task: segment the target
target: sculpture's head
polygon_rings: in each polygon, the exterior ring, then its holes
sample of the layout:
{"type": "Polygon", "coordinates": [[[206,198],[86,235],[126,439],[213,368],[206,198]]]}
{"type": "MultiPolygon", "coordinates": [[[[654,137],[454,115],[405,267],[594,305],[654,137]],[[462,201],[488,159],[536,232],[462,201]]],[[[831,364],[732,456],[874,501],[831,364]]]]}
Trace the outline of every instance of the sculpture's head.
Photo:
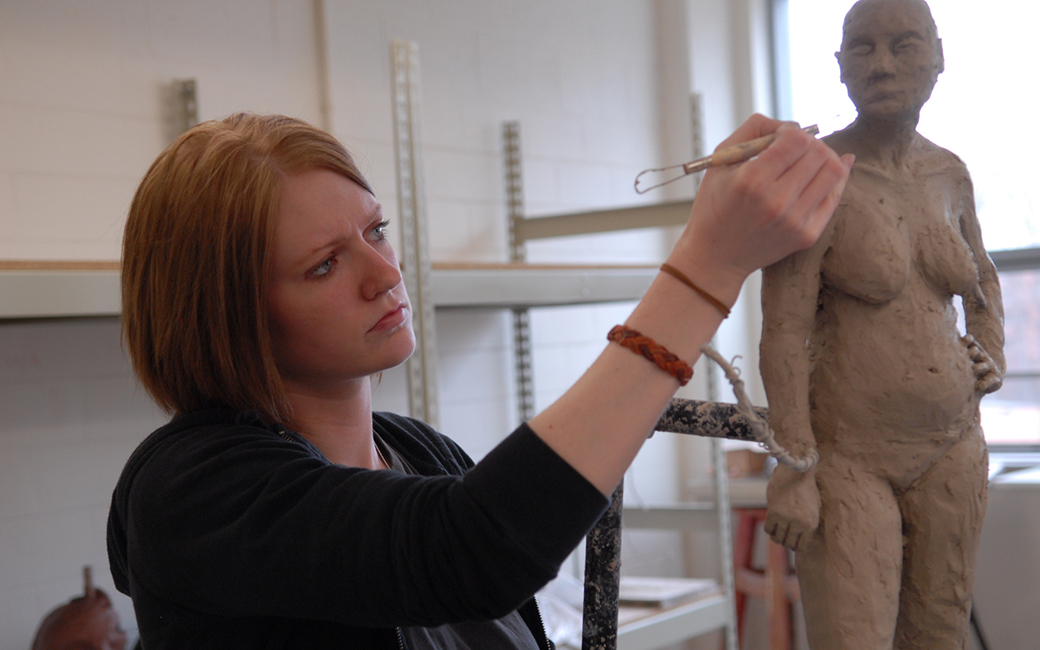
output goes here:
{"type": "Polygon", "coordinates": [[[888,121],[917,120],[921,109],[930,96],[938,76],[944,69],[942,44],[928,6],[924,0],[858,0],[845,17],[841,50],[835,53],[841,72],[841,80],[861,117],[888,121]]]}
{"type": "Polygon", "coordinates": [[[51,611],[42,621],[32,645],[32,650],[124,650],[128,636],[120,627],[119,617],[108,596],[101,590],[92,585],[90,567],[84,567],[85,594],[51,611]]]}

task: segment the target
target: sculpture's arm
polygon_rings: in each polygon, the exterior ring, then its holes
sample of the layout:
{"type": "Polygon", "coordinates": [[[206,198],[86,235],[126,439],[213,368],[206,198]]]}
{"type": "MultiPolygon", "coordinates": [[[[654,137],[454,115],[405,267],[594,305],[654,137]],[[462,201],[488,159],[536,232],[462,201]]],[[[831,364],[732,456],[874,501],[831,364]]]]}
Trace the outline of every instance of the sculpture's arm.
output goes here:
{"type": "Polygon", "coordinates": [[[962,206],[960,212],[960,223],[962,235],[972,250],[979,270],[979,284],[976,292],[963,298],[969,352],[976,363],[977,390],[986,394],[997,390],[1001,385],[1006,368],[1004,349],[1004,319],[1002,299],[999,281],[994,263],[985,250],[982,240],[981,229],[976,215],[973,191],[970,179],[965,175],[964,186],[961,191],[962,206]],[[978,349],[973,349],[972,341],[977,342],[978,349]]]}
{"type": "Polygon", "coordinates": [[[770,423],[781,443],[796,455],[802,455],[815,447],[815,441],[811,429],[809,407],[809,381],[810,367],[808,341],[813,329],[820,289],[820,261],[823,255],[814,247],[788,257],[763,270],[762,295],[763,326],[760,347],[760,367],[769,405],[770,423]]]}
{"type": "MultiPolygon", "coordinates": [[[[769,403],[769,419],[778,442],[796,456],[803,456],[815,447],[809,408],[809,385],[810,365],[808,341],[813,329],[821,285],[821,262],[829,237],[829,228],[814,247],[790,256],[763,270],[762,304],[763,326],[760,348],[760,368],[769,403]]],[[[776,542],[795,550],[803,549],[814,533],[819,521],[820,498],[815,481],[815,469],[800,473],[779,465],[771,477],[767,493],[769,510],[765,524],[766,530],[776,542]]]]}

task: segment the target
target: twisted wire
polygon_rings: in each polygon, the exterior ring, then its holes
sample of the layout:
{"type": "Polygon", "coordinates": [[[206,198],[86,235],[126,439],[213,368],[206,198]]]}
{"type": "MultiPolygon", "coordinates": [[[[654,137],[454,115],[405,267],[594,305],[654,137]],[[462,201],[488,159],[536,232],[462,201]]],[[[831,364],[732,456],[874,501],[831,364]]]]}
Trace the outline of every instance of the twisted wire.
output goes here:
{"type": "Polygon", "coordinates": [[[819,460],[819,453],[814,449],[810,450],[806,456],[802,458],[795,457],[776,441],[774,432],[765,420],[756,413],[754,408],[744,389],[744,383],[740,378],[739,370],[721,356],[718,352],[705,343],[700,349],[702,353],[714,361],[722,368],[727,379],[731,383],[734,393],[737,398],[737,409],[748,421],[755,439],[782,465],[803,473],[815,466],[819,460]]]}

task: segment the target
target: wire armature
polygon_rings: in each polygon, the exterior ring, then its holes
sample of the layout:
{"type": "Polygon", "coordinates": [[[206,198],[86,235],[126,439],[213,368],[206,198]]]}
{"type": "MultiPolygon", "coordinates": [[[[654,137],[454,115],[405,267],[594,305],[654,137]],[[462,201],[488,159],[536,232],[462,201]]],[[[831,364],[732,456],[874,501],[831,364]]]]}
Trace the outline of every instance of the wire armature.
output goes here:
{"type": "Polygon", "coordinates": [[[740,378],[740,371],[722,357],[717,351],[707,344],[700,347],[701,352],[719,365],[723,370],[732,387],[737,400],[737,409],[747,420],[756,441],[774,457],[781,464],[787,467],[803,473],[814,467],[819,462],[819,453],[814,449],[810,450],[805,458],[796,458],[776,441],[775,434],[766,421],[755,410],[744,389],[744,383],[740,378]]]}

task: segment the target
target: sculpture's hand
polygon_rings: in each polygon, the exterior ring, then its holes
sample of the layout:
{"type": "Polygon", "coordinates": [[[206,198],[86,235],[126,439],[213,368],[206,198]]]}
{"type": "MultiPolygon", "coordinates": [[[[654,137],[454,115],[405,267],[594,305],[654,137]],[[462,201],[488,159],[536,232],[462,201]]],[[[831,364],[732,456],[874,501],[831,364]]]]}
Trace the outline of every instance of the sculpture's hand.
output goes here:
{"type": "Polygon", "coordinates": [[[971,359],[974,363],[973,370],[976,380],[976,391],[983,394],[991,393],[999,389],[1002,384],[1003,377],[997,365],[989,354],[970,333],[960,339],[965,346],[971,359]]]}
{"type": "Polygon", "coordinates": [[[768,511],[765,523],[765,530],[775,542],[795,551],[804,550],[813,536],[819,524],[821,501],[815,478],[815,470],[801,473],[779,465],[770,479],[767,490],[768,511]]]}

